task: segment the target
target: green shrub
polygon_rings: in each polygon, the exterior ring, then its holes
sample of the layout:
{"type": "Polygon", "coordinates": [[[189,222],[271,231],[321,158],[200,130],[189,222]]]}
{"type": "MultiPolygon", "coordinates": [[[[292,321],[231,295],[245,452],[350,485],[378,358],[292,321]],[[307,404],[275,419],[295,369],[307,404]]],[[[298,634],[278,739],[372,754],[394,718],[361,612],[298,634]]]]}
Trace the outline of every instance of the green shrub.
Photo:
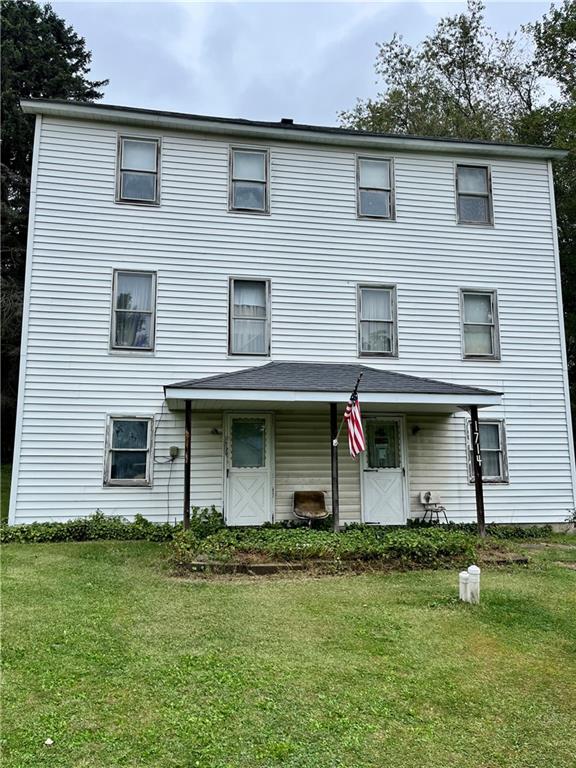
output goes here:
{"type": "MultiPolygon", "coordinates": [[[[330,520],[322,521],[320,527],[311,528],[297,520],[265,525],[260,528],[225,528],[222,514],[213,506],[209,508],[191,508],[190,531],[184,535],[183,541],[189,540],[198,549],[198,553],[207,558],[223,559],[243,554],[260,554],[285,560],[322,559],[380,559],[385,556],[406,562],[429,562],[454,555],[463,542],[455,534],[476,535],[476,523],[456,524],[434,524],[410,521],[408,528],[351,524],[338,534],[330,530],[330,520]]],[[[167,541],[177,538],[182,526],[168,523],[156,524],[137,514],[132,522],[120,517],[107,516],[99,510],[91,516],[62,522],[37,523],[13,526],[0,524],[0,541],[4,543],[15,542],[55,542],[97,540],[101,539],[167,541]]],[[[552,533],[551,526],[526,526],[489,524],[486,529],[489,536],[499,539],[524,539],[545,537],[552,533]]]]}
{"type": "MultiPolygon", "coordinates": [[[[534,525],[526,526],[510,524],[501,524],[491,523],[486,525],[486,534],[497,539],[531,539],[547,537],[553,533],[551,525],[534,525]]],[[[447,523],[425,522],[420,519],[408,520],[408,528],[421,530],[431,528],[449,531],[459,531],[470,534],[475,535],[478,533],[477,523],[455,523],[451,522],[447,523]]]]}
{"type": "Polygon", "coordinates": [[[539,526],[535,525],[527,526],[499,524],[490,524],[486,526],[486,532],[488,535],[498,539],[535,539],[550,536],[553,532],[552,525],[546,525],[539,526]]]}
{"type": "Polygon", "coordinates": [[[215,533],[219,530],[225,527],[222,513],[217,510],[215,506],[208,508],[201,508],[195,507],[191,509],[190,522],[190,531],[196,536],[200,538],[204,538],[215,533]]]}
{"type": "MultiPolygon", "coordinates": [[[[93,515],[64,522],[52,522],[10,526],[5,524],[0,525],[0,542],[6,543],[15,542],[30,542],[34,543],[96,540],[131,540],[170,541],[183,528],[181,524],[174,525],[170,523],[153,523],[138,513],[132,522],[118,516],[107,516],[98,509],[93,515]]],[[[224,526],[222,515],[215,507],[207,508],[195,507],[191,509],[190,530],[200,538],[212,535],[224,526]]]]}
{"type": "Polygon", "coordinates": [[[130,540],[135,539],[147,539],[155,541],[172,540],[176,527],[167,523],[161,524],[154,524],[138,514],[132,523],[120,517],[105,516],[102,512],[98,511],[92,516],[70,520],[65,522],[34,523],[26,525],[17,525],[13,526],[5,525],[0,526],[0,540],[4,543],[16,542],[20,543],[29,542],[33,543],[79,541],[106,539],[130,540]]]}
{"type": "Polygon", "coordinates": [[[223,529],[202,539],[193,531],[179,532],[172,543],[170,559],[173,566],[180,570],[192,567],[192,563],[199,560],[228,562],[260,559],[292,562],[317,560],[324,561],[352,561],[390,563],[415,566],[431,566],[474,559],[474,538],[459,531],[445,531],[435,528],[416,530],[398,529],[390,531],[370,527],[336,533],[300,527],[290,528],[269,528],[223,529]]]}
{"type": "Polygon", "coordinates": [[[306,528],[311,528],[314,530],[319,530],[332,531],[333,527],[333,519],[331,514],[324,518],[310,521],[299,518],[293,518],[272,522],[266,522],[261,526],[262,528],[283,529],[306,528]]]}

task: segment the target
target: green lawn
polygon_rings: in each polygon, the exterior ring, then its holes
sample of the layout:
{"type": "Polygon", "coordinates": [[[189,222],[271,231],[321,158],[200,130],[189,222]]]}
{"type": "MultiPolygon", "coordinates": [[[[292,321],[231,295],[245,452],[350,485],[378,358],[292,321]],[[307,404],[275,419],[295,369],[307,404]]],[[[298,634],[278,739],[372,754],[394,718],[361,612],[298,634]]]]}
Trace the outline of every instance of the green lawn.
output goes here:
{"type": "Polygon", "coordinates": [[[10,487],[12,467],[10,464],[5,464],[0,466],[0,522],[7,522],[8,518],[9,503],[10,497],[10,487]]]}
{"type": "Polygon", "coordinates": [[[531,566],[485,571],[481,606],[468,606],[455,601],[457,573],[444,571],[308,578],[181,580],[169,578],[159,565],[163,545],[133,541],[37,545],[7,545],[3,552],[4,671],[3,706],[4,768],[53,767],[214,768],[498,768],[573,768],[576,751],[576,572],[556,565],[554,559],[576,560],[576,550],[534,552],[531,566]]]}

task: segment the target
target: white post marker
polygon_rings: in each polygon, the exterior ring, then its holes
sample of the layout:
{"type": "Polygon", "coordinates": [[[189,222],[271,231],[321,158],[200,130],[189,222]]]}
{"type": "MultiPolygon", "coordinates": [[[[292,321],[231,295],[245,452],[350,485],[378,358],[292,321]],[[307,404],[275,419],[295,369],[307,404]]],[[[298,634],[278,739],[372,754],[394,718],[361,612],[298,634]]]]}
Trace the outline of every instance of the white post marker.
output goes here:
{"type": "Polygon", "coordinates": [[[469,575],[467,571],[462,571],[459,575],[459,599],[462,601],[468,602],[468,593],[469,575]]]}
{"type": "Polygon", "coordinates": [[[468,602],[475,604],[480,603],[480,568],[475,565],[471,565],[468,569],[469,580],[468,585],[468,602]]]}

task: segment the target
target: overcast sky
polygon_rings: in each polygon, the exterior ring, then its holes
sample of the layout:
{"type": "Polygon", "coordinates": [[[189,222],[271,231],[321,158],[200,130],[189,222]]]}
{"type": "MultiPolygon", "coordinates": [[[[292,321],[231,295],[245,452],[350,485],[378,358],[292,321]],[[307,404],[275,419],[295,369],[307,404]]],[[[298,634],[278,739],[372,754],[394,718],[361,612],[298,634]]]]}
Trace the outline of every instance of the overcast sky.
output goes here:
{"type": "MultiPolygon", "coordinates": [[[[352,106],[358,96],[364,98],[378,93],[374,69],[377,42],[385,42],[395,31],[414,44],[432,31],[438,18],[465,8],[465,2],[391,2],[274,2],[187,2],[159,1],[53,0],[52,7],[84,37],[93,55],[92,78],[111,80],[105,91],[105,103],[232,117],[272,120],[288,117],[298,122],[337,125],[339,112],[352,106]]],[[[501,33],[515,30],[521,24],[541,17],[550,8],[550,2],[488,0],[486,14],[489,24],[501,33]]]]}

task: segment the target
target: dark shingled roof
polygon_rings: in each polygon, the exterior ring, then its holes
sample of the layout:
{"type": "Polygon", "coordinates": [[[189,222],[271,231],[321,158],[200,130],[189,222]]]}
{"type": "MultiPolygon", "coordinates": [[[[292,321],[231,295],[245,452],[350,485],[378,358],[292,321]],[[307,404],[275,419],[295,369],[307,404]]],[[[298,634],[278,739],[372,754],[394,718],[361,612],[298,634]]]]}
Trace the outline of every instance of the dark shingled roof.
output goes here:
{"type": "Polygon", "coordinates": [[[345,392],[352,391],[361,372],[363,375],[360,387],[360,392],[385,393],[403,393],[457,395],[467,395],[472,396],[501,394],[490,390],[460,385],[388,371],[379,370],[368,366],[357,364],[338,364],[283,362],[271,362],[264,365],[233,372],[167,385],[171,388],[225,390],[315,391],[332,392],[345,392]]]}
{"type": "Polygon", "coordinates": [[[360,136],[394,139],[421,140],[444,143],[477,145],[489,147],[508,147],[513,148],[544,149],[551,150],[561,157],[563,151],[544,145],[535,145],[493,141],[481,139],[465,139],[446,136],[432,136],[397,133],[387,133],[355,129],[338,126],[324,126],[296,123],[292,120],[284,118],[279,121],[259,121],[242,118],[232,118],[135,107],[60,99],[49,99],[42,97],[32,97],[21,100],[25,102],[76,106],[98,111],[115,111],[126,113],[146,114],[152,117],[178,118],[196,121],[207,121],[215,123],[243,126],[258,128],[288,130],[296,134],[300,132],[314,132],[338,135],[360,136]]]}

